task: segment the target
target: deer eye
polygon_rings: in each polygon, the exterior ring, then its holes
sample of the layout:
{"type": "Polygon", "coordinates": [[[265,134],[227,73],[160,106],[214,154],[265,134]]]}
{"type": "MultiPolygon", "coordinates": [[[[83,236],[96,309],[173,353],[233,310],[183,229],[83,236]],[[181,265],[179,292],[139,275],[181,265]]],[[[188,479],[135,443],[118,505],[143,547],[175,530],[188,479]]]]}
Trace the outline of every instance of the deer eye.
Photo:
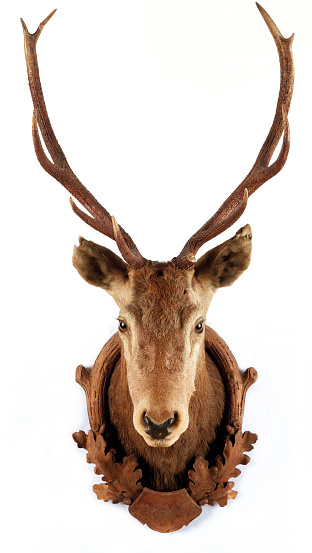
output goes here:
{"type": "Polygon", "coordinates": [[[195,332],[198,334],[202,333],[204,328],[204,324],[202,320],[201,322],[197,323],[195,327],[195,332]]]}
{"type": "Polygon", "coordinates": [[[127,325],[124,321],[120,320],[119,321],[119,329],[121,332],[125,332],[127,329],[127,325]]]}

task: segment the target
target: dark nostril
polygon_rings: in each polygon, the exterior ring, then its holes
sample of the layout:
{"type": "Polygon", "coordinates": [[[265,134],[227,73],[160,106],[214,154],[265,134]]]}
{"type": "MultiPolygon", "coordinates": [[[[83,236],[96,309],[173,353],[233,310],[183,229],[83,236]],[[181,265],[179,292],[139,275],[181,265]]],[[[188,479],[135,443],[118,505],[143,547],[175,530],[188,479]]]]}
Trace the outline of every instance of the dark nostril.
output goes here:
{"type": "Polygon", "coordinates": [[[170,434],[169,430],[177,421],[177,413],[174,414],[174,417],[168,418],[165,422],[158,425],[149,418],[146,413],[143,415],[143,419],[148,428],[148,429],[144,431],[154,439],[163,439],[170,434]]]}

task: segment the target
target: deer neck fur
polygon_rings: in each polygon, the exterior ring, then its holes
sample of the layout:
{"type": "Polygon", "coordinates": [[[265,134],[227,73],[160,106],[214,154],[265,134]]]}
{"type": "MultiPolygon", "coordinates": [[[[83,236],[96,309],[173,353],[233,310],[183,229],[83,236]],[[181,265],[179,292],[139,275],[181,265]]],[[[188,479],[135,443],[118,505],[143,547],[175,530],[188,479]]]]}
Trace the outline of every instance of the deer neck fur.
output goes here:
{"type": "Polygon", "coordinates": [[[108,392],[108,403],[110,420],[125,455],[135,454],[139,461],[149,474],[147,485],[159,491],[167,491],[177,489],[182,485],[189,465],[193,459],[199,456],[206,456],[216,436],[217,429],[222,421],[225,403],[225,394],[223,382],[217,367],[203,347],[201,354],[198,359],[195,383],[195,390],[191,397],[189,407],[189,424],[187,429],[171,447],[150,447],[133,426],[133,405],[128,386],[126,361],[123,355],[117,364],[112,375],[108,392]]]}

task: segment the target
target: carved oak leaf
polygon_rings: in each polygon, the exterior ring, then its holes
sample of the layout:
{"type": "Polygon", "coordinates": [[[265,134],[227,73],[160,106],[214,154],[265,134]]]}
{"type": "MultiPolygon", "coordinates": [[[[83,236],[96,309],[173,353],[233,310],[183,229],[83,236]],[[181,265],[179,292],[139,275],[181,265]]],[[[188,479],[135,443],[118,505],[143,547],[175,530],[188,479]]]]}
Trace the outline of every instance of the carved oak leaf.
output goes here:
{"type": "Polygon", "coordinates": [[[115,458],[114,452],[110,451],[105,454],[106,445],[107,445],[102,434],[98,432],[95,433],[90,430],[87,435],[82,430],[73,434],[73,438],[77,444],[79,448],[83,448],[87,450],[86,460],[89,463],[95,464],[94,472],[99,475],[104,475],[106,480],[113,478],[113,470],[115,458]]]}
{"type": "Polygon", "coordinates": [[[91,464],[95,464],[94,472],[98,475],[104,475],[106,480],[113,478],[113,469],[115,458],[114,453],[110,451],[107,452],[109,453],[105,453],[106,447],[106,442],[102,434],[98,433],[94,433],[90,430],[87,437],[86,444],[87,453],[86,458],[87,462],[91,464]]]}
{"type": "Polygon", "coordinates": [[[236,467],[240,464],[244,465],[248,464],[250,460],[249,456],[244,454],[244,452],[253,450],[253,445],[257,440],[257,435],[247,431],[242,434],[241,430],[238,430],[235,435],[233,444],[230,438],[225,444],[223,452],[224,464],[220,458],[216,463],[217,472],[216,481],[218,483],[224,483],[228,482],[230,478],[235,478],[241,474],[241,470],[236,467]]]}
{"type": "MultiPolygon", "coordinates": [[[[139,481],[142,477],[142,471],[137,468],[137,461],[134,455],[129,456],[124,458],[122,463],[115,463],[113,467],[113,478],[106,483],[93,486],[93,490],[96,494],[98,498],[108,502],[111,498],[113,503],[123,502],[124,504],[129,505],[139,496],[143,489],[142,485],[139,481]]],[[[101,479],[108,480],[105,476],[101,479]]]]}
{"type": "Polygon", "coordinates": [[[143,489],[140,480],[142,477],[142,473],[141,469],[138,469],[138,463],[136,458],[134,454],[123,458],[122,464],[118,463],[114,464],[114,480],[118,482],[120,491],[122,489],[123,498],[123,502],[127,504],[131,504],[133,500],[139,496],[143,489]]]}
{"type": "Polygon", "coordinates": [[[93,485],[93,490],[99,500],[104,500],[102,501],[108,502],[111,498],[113,503],[117,503],[122,501],[122,498],[116,498],[116,494],[115,490],[112,490],[108,483],[101,483],[103,484],[99,484],[93,485]]]}
{"type": "Polygon", "coordinates": [[[73,437],[79,447],[87,450],[86,458],[88,463],[95,464],[94,472],[99,475],[103,475],[102,479],[105,483],[93,486],[93,489],[99,499],[106,501],[112,499],[113,503],[117,503],[122,502],[129,505],[136,499],[143,489],[139,481],[142,477],[142,471],[137,468],[138,464],[134,454],[124,458],[122,463],[115,463],[115,452],[111,450],[106,453],[106,448],[107,444],[101,432],[93,432],[90,430],[87,436],[82,430],[73,434],[73,437]]]}
{"type": "Polygon", "coordinates": [[[189,470],[188,475],[190,480],[189,485],[190,494],[192,498],[201,505],[208,503],[208,496],[214,489],[216,485],[215,478],[217,471],[216,467],[209,468],[208,461],[201,457],[197,457],[193,466],[194,466],[194,470],[189,470]]]}
{"type": "Polygon", "coordinates": [[[194,465],[194,471],[190,470],[188,474],[190,479],[189,486],[189,491],[192,498],[200,505],[208,504],[213,505],[215,501],[221,506],[227,505],[228,499],[233,499],[237,496],[237,492],[233,490],[234,482],[229,482],[230,478],[237,477],[241,472],[236,466],[240,464],[246,465],[250,460],[249,456],[244,454],[245,451],[251,451],[257,439],[257,435],[247,431],[243,434],[239,429],[234,436],[234,442],[229,438],[224,445],[223,456],[219,455],[216,460],[215,466],[209,467],[208,461],[202,458],[196,458],[194,465]]]}
{"type": "Polygon", "coordinates": [[[206,502],[211,506],[213,506],[215,501],[222,507],[227,505],[228,499],[234,499],[237,495],[239,493],[231,489],[234,487],[234,482],[229,482],[225,484],[223,483],[218,484],[215,490],[210,493],[206,502]]]}
{"type": "MultiPolygon", "coordinates": [[[[142,471],[136,468],[138,464],[135,455],[131,455],[124,458],[122,463],[115,463],[113,469],[114,477],[106,483],[93,486],[93,490],[96,494],[98,498],[108,502],[111,498],[113,503],[123,502],[124,504],[129,505],[139,496],[143,489],[142,485],[139,481],[142,477],[142,471]]],[[[102,480],[107,480],[104,476],[102,480]]]]}
{"type": "Polygon", "coordinates": [[[80,430],[79,432],[75,432],[72,436],[77,445],[78,448],[86,448],[86,444],[87,436],[84,431],[80,430]]]}
{"type": "Polygon", "coordinates": [[[216,463],[216,475],[215,480],[218,485],[214,491],[208,495],[208,504],[211,505],[216,501],[221,507],[227,505],[228,499],[233,499],[237,496],[237,492],[233,490],[234,484],[233,482],[229,482],[230,478],[234,478],[240,475],[241,471],[236,466],[240,464],[245,465],[249,463],[250,457],[244,454],[245,451],[250,451],[254,448],[252,444],[257,441],[257,435],[247,431],[243,434],[239,429],[234,436],[234,444],[229,438],[225,445],[223,451],[224,463],[221,456],[218,456],[216,463]]]}

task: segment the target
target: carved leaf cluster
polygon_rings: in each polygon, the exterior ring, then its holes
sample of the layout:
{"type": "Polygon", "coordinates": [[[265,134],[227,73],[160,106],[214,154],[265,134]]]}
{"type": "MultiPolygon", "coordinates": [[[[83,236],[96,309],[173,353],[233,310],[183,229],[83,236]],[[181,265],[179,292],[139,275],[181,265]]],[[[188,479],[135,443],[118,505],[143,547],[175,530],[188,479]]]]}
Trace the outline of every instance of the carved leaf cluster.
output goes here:
{"type": "Polygon", "coordinates": [[[88,435],[81,431],[74,433],[73,437],[79,448],[83,448],[87,450],[86,461],[95,465],[94,472],[98,475],[103,475],[102,480],[105,482],[98,485],[94,485],[93,489],[99,499],[106,501],[112,500],[113,503],[117,503],[122,502],[129,505],[136,499],[143,489],[140,480],[142,477],[142,471],[137,468],[138,463],[134,455],[124,457],[122,463],[115,463],[115,452],[112,450],[106,452],[106,442],[103,436],[103,428],[101,431],[95,433],[90,430],[88,435]]]}
{"type": "Polygon", "coordinates": [[[221,506],[227,505],[228,499],[233,499],[237,496],[237,492],[233,490],[234,482],[228,481],[232,478],[236,478],[241,472],[236,465],[246,465],[250,460],[249,456],[243,453],[253,449],[253,445],[257,439],[257,435],[250,432],[243,433],[239,429],[235,435],[233,441],[229,436],[224,446],[223,454],[218,456],[214,466],[209,467],[208,461],[202,458],[196,458],[194,465],[194,470],[190,470],[188,474],[190,479],[189,486],[190,495],[195,501],[201,505],[207,504],[212,505],[216,502],[221,506]]]}
{"type": "Polygon", "coordinates": [[[190,480],[189,485],[190,494],[193,499],[200,504],[206,503],[206,501],[202,502],[208,495],[212,493],[216,486],[215,478],[217,471],[216,467],[209,468],[208,461],[201,457],[197,457],[193,466],[194,466],[194,470],[189,470],[188,475],[190,480]]]}

